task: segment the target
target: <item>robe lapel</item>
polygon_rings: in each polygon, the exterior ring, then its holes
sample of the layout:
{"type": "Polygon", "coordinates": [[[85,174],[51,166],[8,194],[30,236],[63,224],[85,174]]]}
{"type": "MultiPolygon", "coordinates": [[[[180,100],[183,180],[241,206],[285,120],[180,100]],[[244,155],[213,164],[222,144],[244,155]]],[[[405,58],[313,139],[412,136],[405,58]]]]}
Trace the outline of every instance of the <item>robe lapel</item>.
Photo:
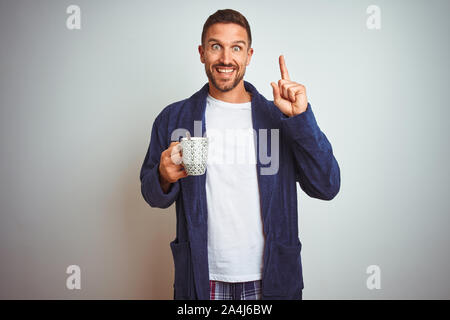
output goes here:
{"type": "MultiPolygon", "coordinates": [[[[206,174],[199,176],[189,176],[180,180],[184,202],[186,215],[188,222],[188,228],[196,229],[200,226],[206,226],[207,218],[206,195],[206,174]]],[[[183,107],[181,127],[189,130],[191,136],[203,136],[206,130],[205,121],[206,99],[209,87],[206,83],[201,90],[200,90],[189,99],[187,100],[187,104],[183,107]]]]}

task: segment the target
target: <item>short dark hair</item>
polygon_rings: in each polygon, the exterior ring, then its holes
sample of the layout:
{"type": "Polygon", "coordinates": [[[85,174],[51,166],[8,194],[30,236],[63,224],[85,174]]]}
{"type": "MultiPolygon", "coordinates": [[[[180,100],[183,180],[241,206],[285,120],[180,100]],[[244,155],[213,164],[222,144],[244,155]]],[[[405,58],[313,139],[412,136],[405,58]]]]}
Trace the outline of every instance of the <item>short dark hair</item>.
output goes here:
{"type": "Polygon", "coordinates": [[[251,46],[252,40],[250,27],[248,22],[246,18],[242,14],[237,11],[230,9],[217,10],[214,14],[209,16],[204,25],[203,28],[201,40],[202,46],[204,46],[205,39],[207,31],[213,24],[220,23],[234,23],[239,25],[246,29],[248,37],[248,48],[252,47],[251,46]]]}

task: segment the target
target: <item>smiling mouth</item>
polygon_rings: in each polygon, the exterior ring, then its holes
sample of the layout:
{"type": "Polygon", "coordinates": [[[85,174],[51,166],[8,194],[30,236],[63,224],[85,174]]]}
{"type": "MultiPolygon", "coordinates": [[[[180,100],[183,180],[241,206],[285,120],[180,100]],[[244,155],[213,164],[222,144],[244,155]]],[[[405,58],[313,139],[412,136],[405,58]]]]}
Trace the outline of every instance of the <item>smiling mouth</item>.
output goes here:
{"type": "Polygon", "coordinates": [[[235,70],[235,68],[231,67],[216,67],[215,69],[217,73],[218,73],[225,76],[229,76],[233,74],[235,70]]]}

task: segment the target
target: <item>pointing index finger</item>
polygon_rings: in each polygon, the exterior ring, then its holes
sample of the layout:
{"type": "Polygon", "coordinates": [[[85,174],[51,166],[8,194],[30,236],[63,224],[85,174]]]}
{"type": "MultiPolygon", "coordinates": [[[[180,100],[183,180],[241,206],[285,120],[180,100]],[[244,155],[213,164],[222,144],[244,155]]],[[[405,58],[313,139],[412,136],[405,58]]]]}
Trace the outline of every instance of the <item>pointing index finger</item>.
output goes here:
{"type": "Polygon", "coordinates": [[[290,79],[286,65],[285,60],[283,55],[280,55],[279,60],[281,76],[283,80],[290,80],[290,79]]]}

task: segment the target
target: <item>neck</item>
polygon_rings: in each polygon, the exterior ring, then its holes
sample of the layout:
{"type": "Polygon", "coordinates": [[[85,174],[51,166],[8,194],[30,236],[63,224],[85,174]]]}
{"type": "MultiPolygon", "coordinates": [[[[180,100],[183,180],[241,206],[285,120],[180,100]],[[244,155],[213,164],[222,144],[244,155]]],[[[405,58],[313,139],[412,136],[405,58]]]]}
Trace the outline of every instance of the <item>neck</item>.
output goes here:
{"type": "Polygon", "coordinates": [[[230,103],[242,103],[251,102],[251,94],[245,90],[244,83],[242,79],[237,86],[231,90],[226,92],[221,91],[216,88],[209,81],[209,94],[215,99],[230,103]]]}

